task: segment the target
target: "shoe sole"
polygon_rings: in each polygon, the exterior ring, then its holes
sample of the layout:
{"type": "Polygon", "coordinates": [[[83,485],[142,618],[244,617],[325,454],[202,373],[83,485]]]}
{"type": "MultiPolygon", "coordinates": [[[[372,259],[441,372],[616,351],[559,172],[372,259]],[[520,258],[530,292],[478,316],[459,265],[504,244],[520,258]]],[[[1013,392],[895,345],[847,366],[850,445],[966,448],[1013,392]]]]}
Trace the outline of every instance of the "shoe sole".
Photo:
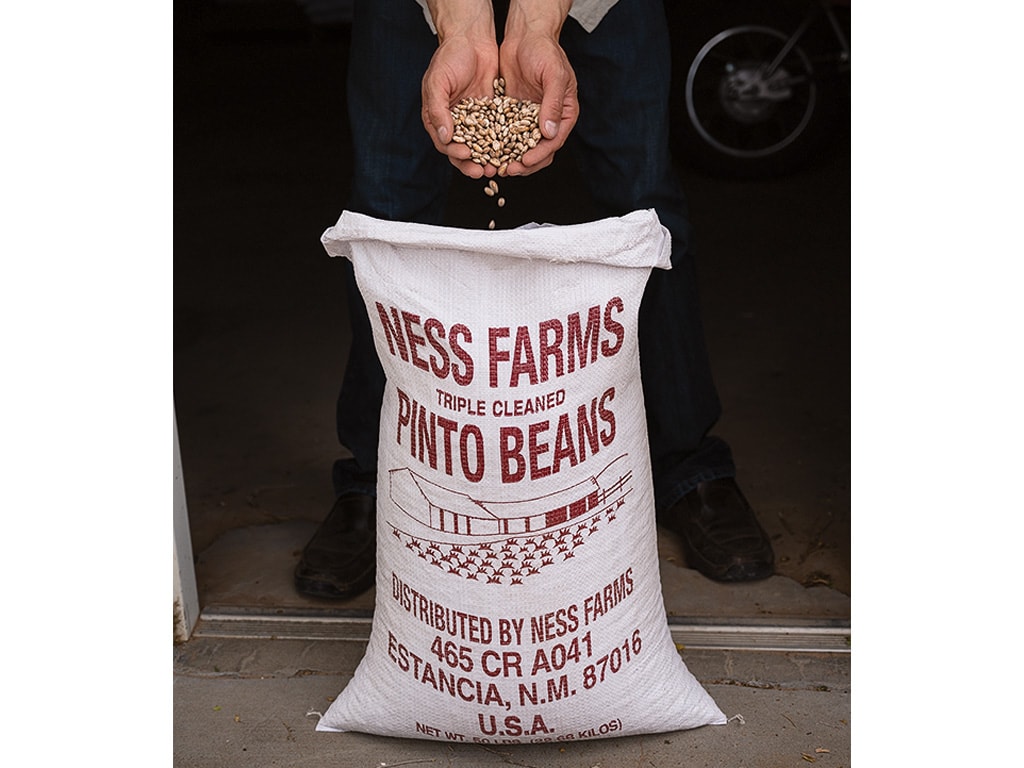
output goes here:
{"type": "Polygon", "coordinates": [[[304,595],[322,599],[340,600],[353,598],[367,591],[375,584],[375,570],[366,575],[350,584],[340,587],[333,583],[324,579],[311,576],[304,576],[297,572],[295,576],[295,584],[297,591],[304,595]]]}

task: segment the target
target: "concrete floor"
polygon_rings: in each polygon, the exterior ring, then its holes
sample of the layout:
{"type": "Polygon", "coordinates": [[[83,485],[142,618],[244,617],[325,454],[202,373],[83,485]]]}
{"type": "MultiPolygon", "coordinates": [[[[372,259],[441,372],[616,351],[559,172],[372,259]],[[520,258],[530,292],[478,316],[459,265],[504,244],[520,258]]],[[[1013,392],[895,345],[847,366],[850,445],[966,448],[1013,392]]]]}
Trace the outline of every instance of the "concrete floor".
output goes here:
{"type": "Polygon", "coordinates": [[[198,638],[176,648],[174,692],[174,768],[249,768],[256,766],[371,768],[405,765],[448,767],[519,766],[526,768],[618,768],[623,765],[650,768],[715,768],[803,766],[812,762],[823,768],[848,768],[851,764],[850,672],[849,655],[793,654],[708,651],[686,651],[685,662],[730,720],[727,724],[676,732],[595,740],[509,745],[388,738],[358,733],[316,733],[316,712],[323,712],[349,681],[364,646],[348,642],[283,640],[263,641],[198,638]]]}

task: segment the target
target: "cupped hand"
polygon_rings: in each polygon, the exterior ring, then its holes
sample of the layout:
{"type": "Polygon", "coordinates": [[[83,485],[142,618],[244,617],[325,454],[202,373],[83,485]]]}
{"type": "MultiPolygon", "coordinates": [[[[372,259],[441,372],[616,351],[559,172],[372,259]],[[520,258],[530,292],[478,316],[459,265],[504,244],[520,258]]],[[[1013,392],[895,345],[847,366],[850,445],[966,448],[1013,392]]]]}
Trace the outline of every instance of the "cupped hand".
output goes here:
{"type": "Polygon", "coordinates": [[[498,48],[492,34],[489,38],[458,35],[445,38],[439,45],[422,80],[422,121],[437,150],[448,156],[451,163],[462,173],[473,178],[494,175],[495,169],[489,166],[485,168],[470,159],[471,149],[464,144],[452,141],[454,126],[450,108],[465,98],[477,98],[493,95],[493,83],[498,74],[498,48]]]}
{"type": "Polygon", "coordinates": [[[540,103],[539,126],[542,138],[536,146],[524,154],[521,161],[510,163],[507,170],[508,175],[528,175],[550,165],[556,152],[564,145],[579,116],[579,108],[575,73],[557,39],[557,34],[528,32],[521,36],[507,33],[499,53],[499,61],[507,95],[540,103]]]}

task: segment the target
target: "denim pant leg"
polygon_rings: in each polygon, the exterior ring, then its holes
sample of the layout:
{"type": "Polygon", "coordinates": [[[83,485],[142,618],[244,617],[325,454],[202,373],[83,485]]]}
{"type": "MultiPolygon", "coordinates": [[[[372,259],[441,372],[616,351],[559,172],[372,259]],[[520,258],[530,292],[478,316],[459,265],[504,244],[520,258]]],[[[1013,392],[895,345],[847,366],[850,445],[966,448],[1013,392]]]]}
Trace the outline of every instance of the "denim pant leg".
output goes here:
{"type": "MultiPolygon", "coordinates": [[[[453,168],[445,157],[435,150],[421,122],[421,81],[437,45],[419,5],[411,0],[358,0],[355,4],[348,74],[348,110],[353,140],[353,179],[348,209],[386,220],[440,224],[453,168]]],[[[339,460],[334,467],[334,484],[337,495],[351,490],[374,493],[380,418],[385,378],[375,350],[369,318],[354,278],[351,262],[344,261],[352,340],[336,413],[338,441],[353,454],[353,459],[339,460]]]]}
{"type": "Polygon", "coordinates": [[[672,236],[671,270],[654,269],[644,294],[639,317],[640,364],[647,417],[657,508],[663,511],[702,481],[736,474],[728,444],[708,434],[720,415],[720,404],[711,374],[699,307],[691,228],[685,199],[671,162],[669,150],[669,113],[670,45],[662,0],[638,0],[617,3],[593,32],[588,34],[570,18],[563,29],[561,41],[577,74],[581,114],[569,145],[602,216],[622,215],[636,209],[653,208],[672,236]]]}

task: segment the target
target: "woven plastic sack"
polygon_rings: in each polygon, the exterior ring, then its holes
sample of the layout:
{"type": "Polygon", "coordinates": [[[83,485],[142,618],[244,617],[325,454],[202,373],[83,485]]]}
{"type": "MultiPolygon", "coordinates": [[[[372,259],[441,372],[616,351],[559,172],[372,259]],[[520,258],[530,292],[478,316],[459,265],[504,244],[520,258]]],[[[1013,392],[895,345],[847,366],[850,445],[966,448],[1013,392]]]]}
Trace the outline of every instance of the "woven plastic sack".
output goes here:
{"type": "Polygon", "coordinates": [[[391,736],[485,743],[538,742],[664,732],[726,722],[724,715],[686,667],[670,637],[661,590],[653,495],[636,335],[638,309],[651,268],[669,268],[670,238],[652,210],[574,226],[535,226],[503,231],[468,230],[389,222],[347,212],[321,238],[329,255],[350,258],[373,327],[376,349],[386,373],[378,463],[376,604],[369,646],[351,681],[319,721],[319,731],[357,731],[391,736]]]}

